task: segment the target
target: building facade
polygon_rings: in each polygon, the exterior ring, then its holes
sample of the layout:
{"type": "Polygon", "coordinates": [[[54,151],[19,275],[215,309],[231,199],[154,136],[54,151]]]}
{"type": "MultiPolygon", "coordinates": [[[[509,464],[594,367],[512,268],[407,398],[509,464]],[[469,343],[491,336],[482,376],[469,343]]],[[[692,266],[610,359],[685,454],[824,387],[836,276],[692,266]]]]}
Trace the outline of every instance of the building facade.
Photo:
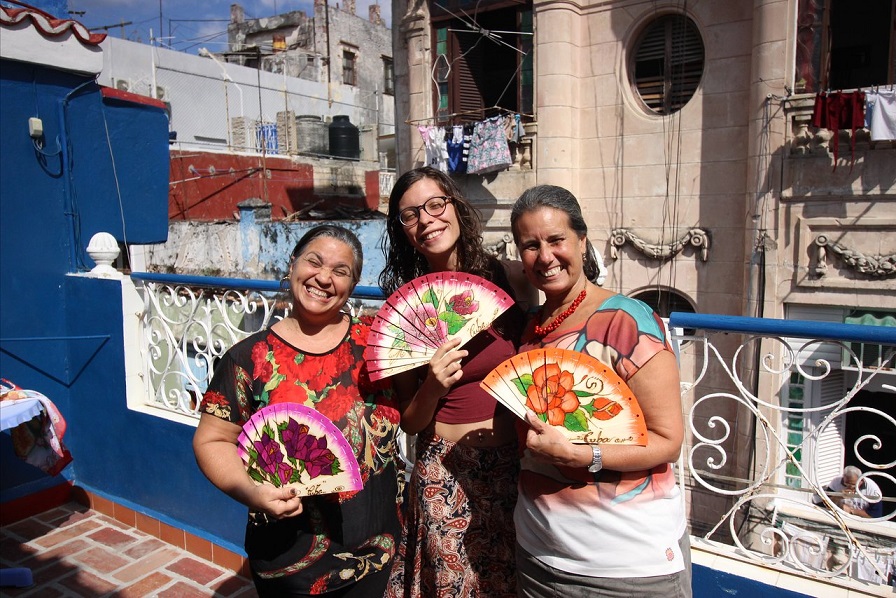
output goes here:
{"type": "Polygon", "coordinates": [[[326,84],[328,102],[338,101],[345,88],[361,91],[357,98],[368,113],[364,119],[364,124],[375,129],[384,164],[394,168],[394,87],[391,31],[382,18],[379,4],[370,5],[367,20],[355,15],[355,0],[332,6],[324,0],[315,0],[312,14],[308,15],[303,11],[294,11],[266,18],[246,19],[243,7],[239,4],[231,4],[231,20],[228,26],[228,51],[223,54],[226,61],[267,71],[326,84]]]}
{"type": "MultiPolygon", "coordinates": [[[[508,231],[510,206],[523,190],[536,183],[568,187],[582,203],[592,243],[603,255],[607,270],[604,286],[649,302],[664,316],[673,311],[896,325],[896,140],[864,126],[867,99],[892,95],[896,76],[896,1],[886,0],[849,4],[843,0],[665,1],[610,0],[501,2],[453,0],[445,3],[393,1],[397,111],[396,132],[400,171],[426,163],[426,147],[416,125],[449,126],[502,111],[520,114],[524,132],[512,166],[486,175],[456,175],[461,187],[483,211],[487,243],[499,248],[508,231]],[[829,102],[857,107],[854,121],[839,109],[831,121],[829,102]],[[478,62],[482,48],[494,59],[488,68],[478,62]]],[[[893,362],[880,369],[880,352],[859,357],[859,367],[846,351],[821,354],[809,347],[794,349],[807,374],[782,385],[755,358],[765,347],[750,358],[751,389],[779,407],[793,407],[776,422],[784,445],[812,447],[792,455],[818,483],[826,483],[847,464],[892,463],[879,454],[861,457],[855,442],[868,426],[856,413],[817,432],[818,408],[851,388],[865,366],[880,375],[856,396],[893,417],[893,362]]],[[[752,447],[756,432],[743,412],[734,407],[724,416],[733,426],[732,443],[752,447]]],[[[746,478],[754,460],[751,448],[728,452],[746,478]]],[[[789,469],[776,474],[778,484],[809,500],[789,469]]],[[[892,439],[893,425],[880,421],[870,424],[879,437],[892,439]]],[[[700,368],[700,359],[683,352],[682,368],[700,368]]],[[[698,490],[690,495],[692,513],[705,508],[698,490]]],[[[781,360],[791,348],[785,342],[767,352],[781,360]]]]}

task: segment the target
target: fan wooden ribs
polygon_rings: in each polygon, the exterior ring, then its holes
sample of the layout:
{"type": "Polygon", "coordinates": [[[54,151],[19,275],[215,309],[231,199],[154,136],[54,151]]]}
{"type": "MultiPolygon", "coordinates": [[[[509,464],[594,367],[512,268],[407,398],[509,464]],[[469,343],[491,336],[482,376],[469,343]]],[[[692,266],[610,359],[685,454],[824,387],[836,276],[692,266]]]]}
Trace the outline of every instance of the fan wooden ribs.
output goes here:
{"type": "Polygon", "coordinates": [[[461,346],[483,330],[512,305],[513,301],[507,293],[489,281],[471,274],[448,272],[438,272],[419,277],[401,286],[384,302],[373,321],[364,356],[371,379],[376,380],[429,363],[438,348],[450,339],[461,338],[461,346]]]}

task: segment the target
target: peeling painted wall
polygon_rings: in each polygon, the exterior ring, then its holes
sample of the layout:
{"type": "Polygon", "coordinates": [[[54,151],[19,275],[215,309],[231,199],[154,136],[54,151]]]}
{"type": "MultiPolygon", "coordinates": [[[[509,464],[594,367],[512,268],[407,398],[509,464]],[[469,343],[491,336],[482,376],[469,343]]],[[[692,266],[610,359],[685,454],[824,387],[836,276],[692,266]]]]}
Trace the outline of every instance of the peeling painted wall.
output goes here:
{"type": "Polygon", "coordinates": [[[385,219],[328,221],[273,222],[258,214],[258,208],[243,206],[240,210],[240,221],[210,222],[173,221],[169,225],[169,234],[167,243],[143,246],[145,264],[134,264],[134,270],[143,269],[150,272],[171,272],[182,274],[275,280],[281,278],[286,272],[289,256],[296,243],[307,230],[320,224],[335,224],[345,227],[357,235],[364,249],[364,266],[359,284],[363,286],[377,286],[377,279],[384,266],[384,257],[380,242],[385,236],[385,219]]]}

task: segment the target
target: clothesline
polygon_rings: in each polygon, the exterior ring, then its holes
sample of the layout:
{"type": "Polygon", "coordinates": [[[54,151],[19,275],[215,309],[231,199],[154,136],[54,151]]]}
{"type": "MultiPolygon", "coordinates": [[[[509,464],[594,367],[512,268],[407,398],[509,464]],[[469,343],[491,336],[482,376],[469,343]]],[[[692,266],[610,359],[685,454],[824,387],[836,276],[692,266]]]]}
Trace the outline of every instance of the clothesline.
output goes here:
{"type": "Polygon", "coordinates": [[[450,126],[449,124],[444,122],[458,117],[473,116],[479,116],[484,119],[487,112],[495,111],[499,114],[511,115],[512,114],[518,114],[522,117],[534,119],[534,115],[522,113],[499,106],[492,106],[484,108],[475,109],[447,114],[406,120],[404,124],[411,125],[434,123],[450,126]]]}

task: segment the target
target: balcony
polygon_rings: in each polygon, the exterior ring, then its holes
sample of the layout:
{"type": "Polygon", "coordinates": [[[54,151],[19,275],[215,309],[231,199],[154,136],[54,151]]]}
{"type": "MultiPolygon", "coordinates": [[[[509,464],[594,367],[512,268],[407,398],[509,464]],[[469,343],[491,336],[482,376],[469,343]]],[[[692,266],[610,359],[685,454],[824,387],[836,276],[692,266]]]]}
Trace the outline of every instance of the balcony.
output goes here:
{"type": "MultiPolygon", "coordinates": [[[[677,471],[687,497],[693,551],[695,596],[742,592],[776,595],[855,596],[888,594],[896,541],[893,512],[896,495],[887,493],[894,483],[894,417],[896,328],[672,313],[669,323],[679,355],[687,439],[677,471]],[[845,463],[858,463],[863,473],[884,487],[884,515],[870,520],[846,513],[823,488],[845,463]],[[862,433],[851,431],[857,421],[862,433]]],[[[236,341],[286,315],[287,305],[276,282],[138,273],[115,280],[78,276],[74,296],[109,320],[117,314],[123,331],[108,338],[116,353],[101,370],[84,369],[111,390],[105,395],[74,399],[61,406],[71,428],[66,439],[76,460],[61,475],[72,496],[80,495],[114,513],[132,513],[136,523],[188,537],[184,550],[197,543],[237,557],[232,570],[245,573],[241,547],[244,510],[210,485],[194,465],[190,441],[197,417],[197,401],[208,384],[216,360],[236,341]]],[[[46,502],[35,499],[59,488],[59,481],[24,475],[17,469],[4,481],[2,503],[16,506],[22,516],[46,502]]],[[[356,314],[372,314],[382,297],[377,287],[361,287],[349,305],[356,314]]],[[[14,456],[3,454],[5,473],[14,456]]]]}

